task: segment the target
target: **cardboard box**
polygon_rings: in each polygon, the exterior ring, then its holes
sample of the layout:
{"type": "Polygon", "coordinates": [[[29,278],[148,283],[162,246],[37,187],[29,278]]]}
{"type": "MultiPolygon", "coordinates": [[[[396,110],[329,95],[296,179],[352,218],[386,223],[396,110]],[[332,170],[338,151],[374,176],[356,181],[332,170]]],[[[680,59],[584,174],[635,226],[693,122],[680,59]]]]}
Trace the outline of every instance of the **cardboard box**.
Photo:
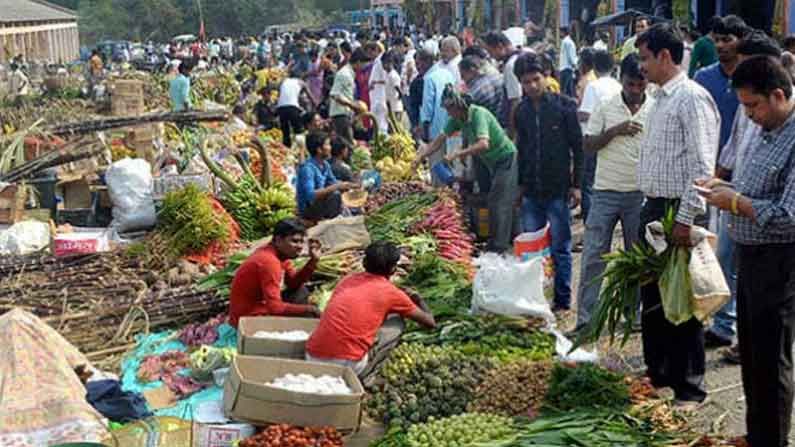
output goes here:
{"type": "Polygon", "coordinates": [[[232,419],[259,425],[281,423],[303,426],[332,426],[342,431],[356,431],[360,426],[364,390],[356,374],[349,368],[328,364],[264,357],[257,357],[238,355],[233,362],[229,376],[224,386],[224,411],[226,416],[232,419]],[[294,374],[306,373],[316,376],[329,375],[343,378],[354,393],[349,395],[321,395],[297,392],[271,387],[266,384],[289,373],[294,374]]]}
{"type": "Polygon", "coordinates": [[[247,438],[255,434],[256,430],[251,424],[241,424],[230,421],[223,416],[223,403],[219,401],[208,401],[200,404],[194,409],[193,416],[193,447],[233,447],[237,441],[247,438]]]}
{"type": "Polygon", "coordinates": [[[253,337],[257,331],[282,332],[303,330],[311,335],[319,323],[319,319],[280,317],[244,317],[239,320],[238,331],[238,341],[237,350],[240,355],[304,359],[306,341],[291,341],[260,338],[253,337]]]}
{"type": "Polygon", "coordinates": [[[0,224],[12,224],[22,220],[24,213],[24,207],[26,195],[24,189],[19,187],[15,184],[11,184],[0,190],[0,224]]]}

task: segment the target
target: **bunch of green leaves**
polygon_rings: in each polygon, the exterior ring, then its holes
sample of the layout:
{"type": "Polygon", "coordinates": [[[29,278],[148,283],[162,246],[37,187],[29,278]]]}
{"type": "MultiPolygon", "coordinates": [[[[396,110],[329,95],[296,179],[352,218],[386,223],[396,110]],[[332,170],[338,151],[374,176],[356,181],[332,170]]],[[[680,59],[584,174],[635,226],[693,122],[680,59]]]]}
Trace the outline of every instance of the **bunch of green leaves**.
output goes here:
{"type": "Polygon", "coordinates": [[[508,362],[516,360],[547,360],[552,358],[555,352],[555,337],[531,326],[529,320],[521,317],[508,317],[492,315],[484,316],[459,315],[441,322],[434,331],[415,331],[403,335],[402,340],[430,345],[452,346],[466,355],[491,357],[501,362],[508,362]]]}
{"type": "Polygon", "coordinates": [[[179,257],[187,254],[199,252],[215,242],[226,243],[230,237],[229,222],[224,218],[224,214],[215,213],[210,196],[196,186],[191,184],[181,189],[168,193],[165,197],[158,215],[158,228],[166,238],[168,242],[168,251],[173,255],[179,257]]]}
{"type": "Polygon", "coordinates": [[[366,217],[365,223],[372,239],[376,241],[389,241],[400,245],[408,235],[409,228],[421,219],[425,211],[432,206],[436,199],[435,194],[429,193],[420,194],[412,194],[404,198],[390,203],[382,207],[376,212],[366,217]]]}
{"type": "Polygon", "coordinates": [[[197,285],[198,289],[202,291],[216,290],[221,296],[228,297],[231,289],[231,285],[237,270],[248,257],[251,252],[243,251],[234,254],[227,259],[226,266],[222,269],[203,278],[197,285]]]}
{"type": "Polygon", "coordinates": [[[583,364],[572,367],[557,364],[553,371],[545,401],[545,406],[556,411],[567,411],[591,407],[595,407],[619,410],[623,410],[630,402],[629,390],[623,376],[596,365],[590,364],[583,364]]]}
{"type": "Polygon", "coordinates": [[[426,301],[434,315],[438,317],[458,315],[464,313],[470,306],[472,294],[472,287],[466,267],[459,263],[446,260],[434,254],[430,253],[415,257],[407,275],[398,282],[400,286],[415,291],[426,301]]]}
{"type": "Polygon", "coordinates": [[[383,437],[370,443],[368,447],[409,447],[408,438],[408,434],[404,431],[402,427],[393,427],[387,431],[383,437]]]}
{"type": "Polygon", "coordinates": [[[622,413],[591,409],[579,409],[573,412],[545,414],[520,427],[519,434],[508,438],[470,444],[470,447],[561,447],[584,446],[613,447],[658,447],[684,445],[682,439],[676,434],[662,433],[658,431],[648,422],[639,420],[622,413]]]}
{"type": "MultiPolygon", "coordinates": [[[[640,242],[628,249],[607,254],[603,258],[607,265],[604,273],[595,280],[602,282],[599,302],[590,322],[580,334],[572,347],[572,351],[585,344],[596,342],[606,329],[610,337],[610,343],[614,342],[616,335],[620,328],[623,332],[622,347],[628,340],[632,333],[640,302],[639,288],[643,286],[658,281],[664,270],[672,251],[672,246],[659,255],[648,243],[640,242]]],[[[668,209],[662,223],[666,237],[670,240],[673,231],[674,219],[674,210],[668,209]]]]}

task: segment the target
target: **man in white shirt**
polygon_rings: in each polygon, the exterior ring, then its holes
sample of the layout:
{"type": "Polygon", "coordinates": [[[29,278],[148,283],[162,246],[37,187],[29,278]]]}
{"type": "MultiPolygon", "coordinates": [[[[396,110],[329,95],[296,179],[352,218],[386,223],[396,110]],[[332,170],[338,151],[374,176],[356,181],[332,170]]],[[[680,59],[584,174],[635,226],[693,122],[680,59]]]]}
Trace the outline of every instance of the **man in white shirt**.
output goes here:
{"type": "Polygon", "coordinates": [[[605,33],[597,33],[597,39],[592,46],[593,50],[599,50],[608,51],[608,46],[606,42],[609,41],[609,36],[605,33]]]}
{"type": "MultiPolygon", "coordinates": [[[[607,51],[595,51],[593,56],[594,62],[594,69],[598,78],[588,83],[585,88],[582,101],[578,113],[578,118],[583,125],[587,124],[590,117],[598,108],[610,98],[622,92],[622,84],[610,76],[613,69],[613,58],[607,51]]],[[[582,195],[582,213],[583,221],[587,223],[591,204],[591,199],[597,162],[596,154],[592,152],[585,152],[583,164],[582,195]]]]}
{"type": "Polygon", "coordinates": [[[459,69],[459,64],[461,60],[461,46],[457,37],[453,36],[449,36],[441,40],[440,49],[441,60],[437,63],[441,68],[445,69],[451,73],[456,81],[456,86],[459,87],[462,85],[462,81],[459,69]]]}
{"type": "Polygon", "coordinates": [[[494,31],[489,33],[483,38],[486,49],[493,59],[503,64],[503,81],[507,100],[506,109],[498,117],[502,125],[508,129],[510,135],[514,134],[515,127],[511,121],[514,114],[513,112],[521,100],[522,96],[522,88],[518,78],[514,72],[514,64],[521,52],[515,48],[508,37],[502,33],[494,31]]]}
{"type": "Polygon", "coordinates": [[[560,31],[562,38],[559,56],[559,63],[558,67],[560,74],[561,93],[574,98],[576,93],[575,88],[575,79],[574,74],[578,64],[577,48],[569,32],[569,29],[561,26],[560,31]]]}
{"type": "Polygon", "coordinates": [[[305,93],[313,105],[316,107],[319,100],[313,97],[307,84],[300,78],[301,73],[294,70],[288,77],[283,80],[280,86],[279,97],[277,108],[280,120],[280,124],[283,136],[283,144],[288,148],[292,148],[292,136],[293,132],[297,133],[302,126],[302,115],[303,111],[300,100],[301,94],[305,93]]]}
{"type": "Polygon", "coordinates": [[[11,99],[15,99],[21,96],[28,95],[30,83],[27,77],[16,63],[12,63],[10,66],[11,71],[8,78],[8,82],[9,88],[8,92],[11,99]]]}
{"type": "Polygon", "coordinates": [[[584,239],[585,243],[581,267],[581,278],[590,278],[580,282],[578,298],[577,331],[589,323],[599,298],[601,282],[589,279],[599,277],[605,269],[604,255],[610,252],[616,223],[621,220],[625,249],[632,247],[638,239],[640,231],[640,213],[644,197],[638,188],[637,171],[639,152],[644,133],[643,124],[654,101],[646,92],[648,82],[641,73],[638,56],[633,54],[622,62],[620,91],[606,98],[589,116],[583,145],[586,152],[598,157],[598,167],[596,171],[591,211],[587,222],[584,239]]]}

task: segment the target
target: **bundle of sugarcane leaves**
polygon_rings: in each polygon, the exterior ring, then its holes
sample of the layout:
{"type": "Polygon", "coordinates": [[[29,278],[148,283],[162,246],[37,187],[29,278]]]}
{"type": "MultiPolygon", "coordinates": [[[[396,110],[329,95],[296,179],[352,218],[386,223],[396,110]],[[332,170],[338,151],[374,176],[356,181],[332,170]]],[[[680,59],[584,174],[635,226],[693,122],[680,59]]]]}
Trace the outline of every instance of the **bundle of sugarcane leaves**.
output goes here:
{"type": "MultiPolygon", "coordinates": [[[[622,346],[629,340],[637,314],[640,299],[639,288],[643,286],[657,282],[661,276],[673,251],[672,243],[664,252],[658,254],[648,243],[640,242],[630,248],[605,255],[604,259],[607,264],[605,271],[597,280],[602,280],[602,285],[598,305],[589,324],[580,332],[571,349],[572,351],[586,344],[597,342],[606,328],[612,345],[619,328],[623,331],[622,346]]],[[[662,221],[663,228],[667,240],[671,239],[674,223],[675,211],[669,207],[662,221]]]]}
{"type": "Polygon", "coordinates": [[[531,422],[522,423],[518,430],[518,434],[502,439],[470,444],[470,447],[560,447],[583,446],[616,447],[657,447],[682,445],[682,434],[664,433],[655,431],[650,422],[637,419],[620,412],[606,412],[602,409],[582,409],[571,412],[543,414],[531,422]]]}

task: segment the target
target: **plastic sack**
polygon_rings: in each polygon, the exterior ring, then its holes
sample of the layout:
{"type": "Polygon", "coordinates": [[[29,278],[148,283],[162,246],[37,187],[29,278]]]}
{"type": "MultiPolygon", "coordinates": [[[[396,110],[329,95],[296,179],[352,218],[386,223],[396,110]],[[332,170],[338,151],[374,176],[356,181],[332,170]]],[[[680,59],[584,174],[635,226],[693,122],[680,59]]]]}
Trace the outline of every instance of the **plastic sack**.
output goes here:
{"type": "Polygon", "coordinates": [[[556,352],[560,361],[580,363],[595,363],[599,361],[599,356],[596,350],[588,351],[582,348],[578,348],[572,351],[573,342],[566,337],[566,336],[556,329],[554,329],[550,332],[556,337],[556,352]]]}
{"type": "Polygon", "coordinates": [[[48,224],[36,221],[29,220],[16,223],[6,230],[0,233],[0,255],[27,255],[38,251],[48,246],[50,242],[50,227],[48,224]]]}
{"type": "Polygon", "coordinates": [[[508,316],[533,316],[543,318],[548,321],[554,321],[554,316],[551,311],[549,303],[544,296],[543,287],[544,270],[541,259],[537,258],[522,262],[512,257],[503,257],[493,253],[486,253],[474,262],[478,267],[473,286],[472,313],[476,314],[485,312],[508,316]]]}
{"type": "Polygon", "coordinates": [[[540,259],[543,270],[543,279],[542,283],[543,295],[550,300],[554,297],[554,281],[555,275],[554,264],[550,249],[551,245],[550,225],[548,224],[543,228],[535,232],[522,233],[514,239],[514,253],[521,261],[528,261],[534,259],[540,259]]]}
{"type": "Polygon", "coordinates": [[[661,276],[659,282],[662,306],[667,320],[676,326],[688,321],[693,317],[692,302],[692,289],[689,270],[690,253],[688,248],[675,246],[667,262],[666,267],[661,276]]]}
{"type": "Polygon", "coordinates": [[[692,249],[689,265],[689,272],[692,291],[692,311],[695,317],[704,322],[710,318],[727,303],[731,296],[731,292],[711,243],[710,237],[715,235],[705,234],[692,249]]]}
{"type": "Polygon", "coordinates": [[[110,197],[113,204],[113,221],[111,226],[119,232],[124,232],[147,229],[153,227],[156,222],[156,212],[153,200],[152,191],[153,182],[149,163],[141,159],[123,159],[112,164],[106,174],[106,181],[110,197]]]}

